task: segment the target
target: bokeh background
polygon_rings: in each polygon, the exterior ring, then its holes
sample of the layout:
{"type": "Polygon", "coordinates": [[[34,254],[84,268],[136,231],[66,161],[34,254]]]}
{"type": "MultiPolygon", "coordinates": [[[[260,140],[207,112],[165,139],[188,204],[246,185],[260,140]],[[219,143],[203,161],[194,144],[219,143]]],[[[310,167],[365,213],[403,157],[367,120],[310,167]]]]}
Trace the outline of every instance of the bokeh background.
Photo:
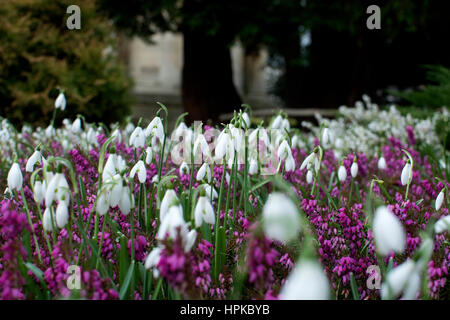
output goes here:
{"type": "Polygon", "coordinates": [[[87,120],[106,123],[153,117],[159,100],[167,105],[172,120],[184,111],[189,112],[189,119],[217,122],[225,119],[243,103],[251,104],[254,115],[269,114],[273,109],[284,108],[293,116],[299,118],[311,116],[317,109],[330,114],[342,104],[352,105],[365,93],[382,106],[394,103],[428,113],[437,107],[450,104],[450,2],[434,0],[363,1],[297,0],[134,0],[121,1],[99,0],[1,0],[0,11],[0,116],[7,117],[17,125],[25,123],[48,124],[60,89],[64,90],[67,98],[67,109],[58,115],[59,119],[83,114],[87,120]],[[66,27],[67,7],[76,3],[81,9],[81,30],[70,30],[66,27]],[[381,7],[381,30],[368,30],[366,8],[373,3],[381,7]]]}

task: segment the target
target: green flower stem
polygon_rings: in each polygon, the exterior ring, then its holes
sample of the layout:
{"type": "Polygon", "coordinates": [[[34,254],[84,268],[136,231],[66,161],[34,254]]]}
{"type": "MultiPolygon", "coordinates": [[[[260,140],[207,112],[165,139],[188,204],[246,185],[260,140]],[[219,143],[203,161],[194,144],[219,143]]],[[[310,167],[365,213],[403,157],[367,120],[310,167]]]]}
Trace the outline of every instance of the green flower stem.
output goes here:
{"type": "Polygon", "coordinates": [[[25,195],[23,189],[23,188],[20,189],[21,193],[22,199],[27,215],[28,222],[30,226],[32,232],[33,238],[35,244],[39,259],[39,260],[42,264],[42,259],[39,246],[34,228],[28,206],[25,195]]]}

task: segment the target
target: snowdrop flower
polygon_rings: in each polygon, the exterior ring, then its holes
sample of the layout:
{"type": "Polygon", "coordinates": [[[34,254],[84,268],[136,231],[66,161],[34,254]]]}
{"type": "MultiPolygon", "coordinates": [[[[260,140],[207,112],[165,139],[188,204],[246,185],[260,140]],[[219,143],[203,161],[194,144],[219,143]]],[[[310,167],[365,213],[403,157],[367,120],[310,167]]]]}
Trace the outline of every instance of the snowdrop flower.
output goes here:
{"type": "Polygon", "coordinates": [[[111,153],[108,158],[103,169],[102,178],[102,182],[105,182],[113,177],[117,173],[116,170],[116,158],[117,156],[113,153],[111,153]]]}
{"type": "Polygon", "coordinates": [[[265,146],[271,148],[271,146],[267,132],[265,128],[260,127],[252,131],[250,135],[249,136],[249,144],[251,145],[255,145],[255,148],[258,144],[257,138],[259,135],[259,139],[263,142],[265,146]]]}
{"type": "Polygon", "coordinates": [[[194,143],[194,147],[193,152],[195,156],[200,149],[201,153],[204,157],[211,158],[211,152],[210,152],[208,144],[203,134],[198,134],[198,135],[194,143]]]}
{"type": "Polygon", "coordinates": [[[192,230],[185,236],[184,243],[184,248],[185,252],[189,252],[192,248],[195,243],[196,237],[197,239],[197,234],[196,230],[192,230]]]}
{"type": "Polygon", "coordinates": [[[249,174],[252,175],[256,174],[258,171],[258,163],[256,159],[252,158],[251,158],[249,162],[249,174]]]}
{"type": "Polygon", "coordinates": [[[160,117],[157,116],[152,120],[145,130],[145,136],[147,137],[151,135],[155,136],[162,142],[164,138],[164,128],[160,117]]]}
{"type": "Polygon", "coordinates": [[[46,190],[46,183],[38,180],[38,181],[35,182],[33,189],[33,197],[36,203],[41,204],[44,198],[46,190]]]}
{"type": "Polygon", "coordinates": [[[155,278],[158,278],[159,276],[159,270],[156,268],[159,262],[161,254],[162,249],[159,247],[155,247],[148,255],[145,261],[145,268],[148,269],[153,269],[153,274],[155,278]]]}
{"type": "Polygon", "coordinates": [[[231,138],[229,134],[224,130],[224,131],[222,131],[217,140],[217,143],[215,147],[215,158],[217,162],[220,162],[226,154],[228,149],[229,149],[229,145],[231,142],[231,138]]]}
{"type": "Polygon", "coordinates": [[[114,137],[113,141],[114,140],[118,142],[121,143],[122,139],[122,137],[120,133],[119,129],[115,129],[111,134],[111,137],[114,137]]]}
{"type": "Polygon", "coordinates": [[[435,203],[435,207],[436,211],[440,211],[439,210],[441,207],[443,203],[444,197],[444,192],[445,188],[441,190],[436,199],[435,203]]]}
{"type": "Polygon", "coordinates": [[[188,129],[188,128],[184,122],[181,122],[177,127],[173,133],[172,138],[172,140],[177,141],[179,141],[180,137],[183,137],[185,133],[188,129]]]}
{"type": "Polygon", "coordinates": [[[211,196],[213,200],[214,199],[218,198],[218,194],[214,187],[209,184],[202,184],[201,186],[203,187],[206,193],[206,196],[211,199],[211,196]]]}
{"type": "Polygon", "coordinates": [[[145,163],[148,165],[152,162],[153,156],[152,148],[151,147],[147,147],[146,150],[146,154],[145,163]]]}
{"type": "Polygon", "coordinates": [[[420,289],[421,284],[420,269],[416,265],[414,261],[409,259],[390,271],[386,276],[386,280],[383,284],[381,290],[381,294],[383,299],[391,298],[395,298],[399,296],[403,291],[404,294],[402,299],[409,300],[415,298],[420,289]]]}
{"type": "Polygon", "coordinates": [[[242,118],[244,121],[247,128],[249,128],[251,123],[249,116],[246,112],[243,112],[242,114],[242,118]]]}
{"type": "Polygon", "coordinates": [[[313,172],[310,170],[307,171],[306,179],[308,184],[311,184],[313,181],[313,172]]]}
{"type": "Polygon", "coordinates": [[[53,212],[53,217],[50,215],[52,215],[51,210],[47,207],[44,212],[42,219],[43,219],[42,223],[44,231],[48,232],[49,231],[53,230],[52,223],[52,218],[54,222],[56,219],[56,218],[53,212]]]}
{"type": "Polygon", "coordinates": [[[196,176],[197,181],[202,181],[205,177],[205,176],[207,177],[207,181],[210,181],[212,175],[211,170],[208,164],[208,163],[205,162],[200,168],[196,176]]]}
{"type": "Polygon", "coordinates": [[[63,92],[61,92],[58,96],[56,100],[55,99],[55,104],[54,104],[56,109],[60,109],[64,111],[66,107],[66,100],[65,96],[63,92]]]}
{"type": "Polygon", "coordinates": [[[101,216],[107,213],[107,212],[109,208],[109,195],[107,190],[105,189],[104,191],[103,189],[97,199],[96,205],[96,209],[97,213],[101,216]]]}
{"type": "Polygon", "coordinates": [[[118,204],[122,214],[124,215],[128,215],[134,203],[134,198],[128,186],[123,186],[122,191],[119,202],[118,204]]]}
{"type": "Polygon", "coordinates": [[[18,162],[14,162],[9,171],[7,178],[8,187],[11,192],[14,190],[18,190],[18,191],[22,189],[23,179],[22,173],[20,169],[18,162]]]}
{"type": "Polygon", "coordinates": [[[51,138],[56,135],[56,131],[54,127],[51,125],[50,125],[45,129],[45,133],[47,137],[47,138],[51,138]]]}
{"type": "Polygon", "coordinates": [[[286,160],[285,164],[285,168],[286,172],[290,172],[295,170],[295,161],[292,155],[293,154],[289,154],[286,160]]]}
{"type": "Polygon", "coordinates": [[[300,167],[300,170],[302,170],[306,167],[309,170],[314,163],[315,171],[317,172],[319,168],[319,162],[316,150],[315,150],[305,158],[300,167]]]}
{"type": "Polygon", "coordinates": [[[179,200],[174,190],[172,189],[168,189],[164,195],[164,196],[161,202],[160,209],[160,220],[163,221],[171,206],[178,203],[179,200]]]}
{"type": "Polygon", "coordinates": [[[410,181],[412,177],[412,169],[411,165],[409,161],[407,161],[407,162],[403,168],[402,170],[401,177],[401,181],[402,185],[407,185],[410,181]]]}
{"type": "Polygon", "coordinates": [[[264,233],[270,238],[282,242],[286,242],[295,239],[300,231],[301,225],[299,214],[296,206],[284,193],[275,192],[270,194],[263,208],[263,212],[262,217],[264,233]]]}
{"type": "Polygon", "coordinates": [[[80,118],[78,118],[72,123],[71,130],[74,133],[79,133],[81,130],[81,122],[80,118]]]}
{"type": "Polygon", "coordinates": [[[375,240],[376,247],[379,253],[384,256],[388,255],[392,251],[398,253],[402,253],[405,247],[406,238],[404,229],[401,223],[397,217],[385,206],[377,207],[374,218],[373,223],[373,232],[375,240]]]}
{"type": "Polygon", "coordinates": [[[68,210],[68,206],[67,202],[63,201],[62,201],[58,203],[56,211],[56,222],[57,226],[61,229],[67,224],[69,217],[68,210]]]}
{"type": "Polygon", "coordinates": [[[147,177],[147,173],[144,162],[141,160],[139,160],[133,167],[130,173],[130,177],[133,178],[137,172],[138,176],[138,179],[141,184],[144,183],[145,183],[147,177]]]}
{"type": "Polygon", "coordinates": [[[187,227],[183,217],[182,209],[180,205],[172,205],[169,209],[165,218],[161,220],[161,224],[157,233],[157,240],[163,240],[168,233],[170,239],[176,239],[177,235],[178,229],[180,229],[183,239],[187,233],[187,227]]]}
{"type": "Polygon", "coordinates": [[[327,145],[332,139],[330,131],[326,126],[323,130],[322,135],[322,143],[323,145],[327,145]]]}
{"type": "Polygon", "coordinates": [[[42,161],[42,157],[41,153],[39,149],[36,149],[27,161],[26,166],[26,172],[31,172],[34,170],[34,166],[36,163],[40,163],[42,161]]]}
{"type": "Polygon", "coordinates": [[[338,170],[338,175],[339,181],[343,182],[344,181],[346,180],[347,176],[347,172],[344,166],[342,165],[341,165],[338,170]]]}
{"type": "Polygon", "coordinates": [[[180,166],[179,171],[180,174],[189,174],[190,170],[189,167],[185,161],[184,160],[180,166]]]}
{"type": "Polygon", "coordinates": [[[145,136],[143,131],[141,127],[136,127],[130,137],[129,144],[135,148],[145,147],[145,136]]]}
{"type": "Polygon", "coordinates": [[[90,127],[86,135],[86,139],[90,144],[97,145],[98,143],[97,138],[97,134],[95,130],[91,127],[90,127]]]}
{"type": "Polygon", "coordinates": [[[108,181],[110,194],[109,192],[109,202],[111,207],[114,207],[118,205],[121,199],[123,188],[123,182],[122,178],[120,174],[116,174],[116,175],[112,177],[112,179],[108,181]]]}
{"type": "Polygon", "coordinates": [[[214,225],[215,221],[214,209],[213,208],[209,200],[210,199],[205,196],[200,196],[200,197],[195,208],[194,214],[195,220],[195,226],[199,228],[202,224],[204,222],[208,224],[214,225]]]}
{"type": "Polygon", "coordinates": [[[283,160],[287,158],[291,153],[291,151],[288,142],[285,140],[283,140],[278,149],[277,153],[280,160],[283,160]]]}
{"type": "Polygon", "coordinates": [[[277,115],[272,122],[270,126],[271,129],[281,129],[282,125],[283,119],[281,115],[277,115]]]}
{"type": "Polygon", "coordinates": [[[351,170],[350,168],[352,178],[355,178],[357,176],[358,170],[358,165],[356,161],[354,161],[351,166],[351,170]]]}
{"type": "Polygon", "coordinates": [[[318,262],[311,260],[307,260],[299,262],[295,267],[292,273],[289,275],[280,292],[281,299],[286,300],[325,300],[329,299],[329,282],[321,266],[318,262]]]}
{"type": "Polygon", "coordinates": [[[449,232],[450,230],[450,215],[448,215],[446,216],[441,218],[435,223],[434,228],[435,233],[438,234],[442,233],[448,230],[449,232]]]}
{"type": "Polygon", "coordinates": [[[240,151],[242,144],[243,137],[242,130],[231,125],[230,124],[230,129],[231,139],[233,143],[234,141],[234,149],[238,152],[240,151]]]}
{"type": "Polygon", "coordinates": [[[385,170],[386,168],[386,162],[384,157],[382,156],[381,156],[378,161],[378,168],[381,170],[385,170]]]}

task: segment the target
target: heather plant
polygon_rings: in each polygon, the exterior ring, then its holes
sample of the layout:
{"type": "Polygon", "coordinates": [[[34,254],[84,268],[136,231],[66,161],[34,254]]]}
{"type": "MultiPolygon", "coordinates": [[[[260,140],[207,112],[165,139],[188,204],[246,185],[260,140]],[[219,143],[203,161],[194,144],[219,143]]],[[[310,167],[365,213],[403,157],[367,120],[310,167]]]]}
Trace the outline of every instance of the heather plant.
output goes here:
{"type": "MultiPolygon", "coordinates": [[[[142,122],[107,126],[89,122],[81,115],[71,120],[65,118],[60,128],[51,122],[45,127],[23,126],[19,132],[6,118],[1,121],[0,186],[4,192],[0,207],[0,296],[4,299],[319,299],[448,299],[450,258],[449,173],[448,151],[439,143],[434,125],[438,118],[449,118],[445,108],[425,120],[403,115],[393,106],[387,111],[380,111],[367,96],[353,108],[341,107],[342,116],[336,119],[319,118],[319,125],[304,123],[304,131],[292,127],[288,117],[280,111],[265,123],[253,123],[248,105],[236,111],[230,122],[213,127],[197,122],[189,126],[184,123],[184,114],[178,118],[173,133],[167,130],[168,109],[162,104],[149,126],[141,126],[142,122]]],[[[62,93],[56,100],[54,114],[59,116],[67,103],[62,93]]]]}

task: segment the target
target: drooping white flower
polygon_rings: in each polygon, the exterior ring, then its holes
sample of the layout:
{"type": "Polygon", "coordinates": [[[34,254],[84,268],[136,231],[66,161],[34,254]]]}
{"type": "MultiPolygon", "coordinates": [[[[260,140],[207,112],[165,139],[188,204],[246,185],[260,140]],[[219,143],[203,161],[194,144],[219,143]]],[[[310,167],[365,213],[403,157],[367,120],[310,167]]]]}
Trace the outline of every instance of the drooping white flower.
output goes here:
{"type": "Polygon", "coordinates": [[[118,142],[121,143],[122,141],[122,137],[119,129],[115,129],[111,134],[111,137],[115,137],[114,138],[113,140],[118,142]]]}
{"type": "Polygon", "coordinates": [[[217,143],[215,147],[215,158],[218,163],[219,161],[223,159],[226,154],[228,149],[230,148],[229,144],[231,143],[231,138],[229,134],[225,130],[220,133],[218,138],[217,139],[217,143]]]}
{"type": "Polygon", "coordinates": [[[122,191],[118,205],[119,205],[120,210],[123,215],[128,215],[134,203],[134,198],[128,186],[123,186],[122,191]]]}
{"type": "Polygon", "coordinates": [[[310,170],[307,171],[306,179],[308,184],[311,184],[313,181],[313,172],[310,170]]]}
{"type": "Polygon", "coordinates": [[[324,128],[322,132],[322,143],[323,145],[327,145],[331,140],[330,132],[328,128],[324,128]]]}
{"type": "Polygon", "coordinates": [[[247,128],[249,128],[251,123],[250,120],[249,115],[245,112],[243,112],[242,115],[242,119],[243,119],[245,123],[247,128]]]}
{"type": "Polygon", "coordinates": [[[181,205],[172,205],[169,209],[165,218],[161,220],[161,224],[158,230],[157,235],[157,240],[162,240],[166,237],[167,233],[171,239],[176,239],[178,230],[180,230],[182,238],[186,237],[187,231],[187,226],[183,218],[183,215],[181,205]]]}
{"type": "Polygon", "coordinates": [[[141,127],[136,127],[132,133],[130,137],[129,144],[135,148],[140,148],[145,146],[145,136],[144,132],[141,127]]]}
{"type": "Polygon", "coordinates": [[[378,161],[378,168],[381,170],[385,170],[386,168],[386,162],[384,157],[382,156],[381,156],[378,161]]]}
{"type": "Polygon", "coordinates": [[[196,228],[201,226],[203,222],[213,225],[215,223],[215,219],[214,210],[209,200],[210,199],[205,196],[200,196],[195,208],[194,214],[195,220],[195,224],[196,228]]]}
{"type": "Polygon", "coordinates": [[[160,117],[156,116],[150,123],[145,130],[145,136],[147,137],[151,135],[156,136],[159,140],[162,144],[162,142],[164,138],[164,128],[160,117]]]}
{"type": "Polygon", "coordinates": [[[201,187],[203,187],[205,191],[208,198],[210,198],[214,199],[218,198],[218,194],[214,187],[209,184],[202,184],[201,187]]]}
{"type": "Polygon", "coordinates": [[[292,155],[293,154],[289,154],[285,162],[285,171],[287,172],[291,172],[295,170],[295,161],[292,155]]]}
{"type": "Polygon", "coordinates": [[[188,165],[184,160],[180,166],[179,171],[180,174],[189,174],[190,170],[188,165]]]}
{"type": "Polygon", "coordinates": [[[282,125],[283,119],[281,115],[277,115],[273,120],[270,126],[271,129],[281,129],[282,125]]]}
{"type": "Polygon", "coordinates": [[[107,213],[109,208],[109,195],[107,190],[103,190],[100,194],[97,199],[96,206],[96,210],[100,216],[101,216],[107,213]]]}
{"type": "Polygon", "coordinates": [[[164,195],[164,196],[161,202],[160,209],[160,220],[163,221],[167,213],[168,213],[169,207],[177,203],[178,203],[178,198],[174,190],[172,189],[168,189],[164,195]]]}
{"type": "Polygon", "coordinates": [[[56,109],[60,109],[64,111],[66,107],[66,100],[65,96],[63,92],[61,92],[57,97],[55,101],[55,107],[56,109]]]}
{"type": "Polygon", "coordinates": [[[56,211],[56,222],[57,226],[61,229],[67,224],[69,217],[68,210],[68,206],[67,202],[63,201],[62,201],[58,203],[56,211]]]}
{"type": "Polygon", "coordinates": [[[438,195],[435,202],[435,208],[437,212],[441,207],[443,203],[444,197],[444,190],[446,189],[442,189],[438,195]]]}
{"type": "Polygon", "coordinates": [[[416,265],[414,261],[409,259],[390,271],[386,276],[386,280],[383,284],[381,290],[381,294],[383,299],[392,298],[397,298],[403,291],[405,294],[402,299],[414,299],[416,295],[420,289],[420,276],[417,269],[416,265]]]}
{"type": "Polygon", "coordinates": [[[42,160],[42,156],[40,151],[36,149],[27,161],[26,166],[26,172],[31,172],[34,170],[34,166],[36,163],[40,163],[42,160]]]}
{"type": "Polygon", "coordinates": [[[184,122],[181,122],[173,132],[172,135],[172,140],[175,141],[179,141],[179,139],[185,135],[185,133],[188,129],[188,128],[184,122]]]}
{"type": "Polygon", "coordinates": [[[277,151],[277,154],[280,160],[280,161],[286,159],[291,153],[291,151],[288,142],[285,140],[283,140],[279,147],[277,151]]]}
{"type": "Polygon", "coordinates": [[[53,230],[52,223],[52,219],[54,224],[56,219],[54,212],[53,214],[53,218],[52,218],[51,211],[49,207],[47,207],[44,212],[42,219],[43,219],[42,223],[44,231],[48,232],[53,230]]]}
{"type": "Polygon", "coordinates": [[[435,223],[434,228],[436,234],[439,234],[449,230],[450,233],[450,215],[448,215],[441,218],[435,223]]]}
{"type": "Polygon", "coordinates": [[[23,179],[22,173],[20,169],[18,162],[14,162],[10,169],[8,173],[7,179],[8,187],[11,192],[14,190],[18,190],[18,191],[22,189],[23,179]]]}
{"type": "Polygon", "coordinates": [[[153,269],[153,275],[156,279],[157,278],[159,277],[159,270],[156,268],[159,262],[162,248],[158,247],[155,247],[148,255],[145,261],[145,268],[148,269],[153,269]]]}
{"type": "Polygon", "coordinates": [[[351,170],[351,175],[354,179],[357,175],[358,171],[358,166],[357,162],[353,162],[351,166],[350,172],[351,170]]]}
{"type": "Polygon", "coordinates": [[[398,253],[402,253],[405,247],[406,238],[404,229],[399,219],[385,206],[377,207],[374,218],[373,223],[373,232],[375,240],[376,247],[379,253],[384,256],[388,255],[392,251],[398,253]]]}
{"type": "Polygon", "coordinates": [[[74,133],[79,133],[81,130],[81,122],[80,118],[78,118],[72,123],[71,130],[74,133]]]}
{"type": "Polygon", "coordinates": [[[281,289],[280,293],[281,299],[286,300],[325,300],[329,299],[330,289],[329,282],[320,264],[312,259],[299,262],[289,276],[281,289]]]}
{"type": "Polygon", "coordinates": [[[338,175],[339,181],[343,182],[344,181],[345,181],[347,177],[347,173],[346,168],[342,165],[341,165],[338,170],[338,175]]]}
{"type": "Polygon", "coordinates": [[[211,153],[207,142],[203,134],[198,134],[198,135],[194,143],[194,147],[193,152],[195,156],[199,151],[200,151],[203,156],[209,158],[211,158],[211,153]]]}
{"type": "Polygon", "coordinates": [[[405,165],[402,170],[401,177],[401,181],[402,185],[407,185],[412,177],[412,170],[411,165],[408,160],[408,162],[405,165]]]}
{"type": "Polygon", "coordinates": [[[202,181],[205,177],[206,176],[208,182],[209,180],[210,182],[212,174],[211,171],[210,166],[205,162],[200,168],[197,173],[196,177],[197,181],[202,181]]]}
{"type": "Polygon", "coordinates": [[[105,182],[113,177],[117,173],[116,168],[116,155],[114,154],[110,154],[104,166],[102,176],[102,182],[105,182]]]}
{"type": "Polygon", "coordinates": [[[35,182],[33,189],[33,197],[36,202],[36,203],[41,204],[44,198],[46,190],[46,184],[45,180],[44,182],[38,180],[38,181],[35,182]]]}
{"type": "Polygon", "coordinates": [[[256,174],[258,171],[258,163],[256,159],[252,158],[251,158],[249,162],[249,174],[252,175],[256,174]]]}
{"type": "Polygon", "coordinates": [[[146,155],[145,162],[148,166],[152,161],[153,157],[153,152],[151,147],[147,147],[146,150],[146,155]]]}
{"type": "Polygon", "coordinates": [[[54,127],[51,125],[50,125],[45,129],[45,133],[47,137],[48,139],[49,137],[49,139],[55,136],[56,135],[56,131],[54,127]]]}
{"type": "Polygon", "coordinates": [[[114,207],[118,205],[122,195],[123,187],[123,182],[122,178],[120,174],[116,174],[112,179],[108,181],[109,191],[109,202],[111,207],[114,207]]]}
{"type": "Polygon", "coordinates": [[[285,242],[295,239],[300,231],[301,225],[298,209],[292,201],[283,193],[275,192],[270,194],[263,208],[263,226],[264,232],[268,237],[278,241],[285,242]]]}
{"type": "Polygon", "coordinates": [[[145,183],[147,177],[147,173],[144,162],[141,160],[139,160],[133,167],[131,171],[130,172],[130,177],[133,179],[137,172],[138,176],[138,179],[141,184],[144,183],[145,183]]]}
{"type": "Polygon", "coordinates": [[[302,170],[306,167],[308,170],[314,165],[316,173],[319,168],[319,162],[318,158],[317,153],[313,151],[313,152],[306,157],[302,163],[300,167],[300,170],[302,170]]]}
{"type": "Polygon", "coordinates": [[[184,242],[184,248],[185,252],[189,252],[192,248],[195,243],[195,241],[197,237],[197,231],[193,229],[194,230],[189,231],[185,237],[184,242]]]}

